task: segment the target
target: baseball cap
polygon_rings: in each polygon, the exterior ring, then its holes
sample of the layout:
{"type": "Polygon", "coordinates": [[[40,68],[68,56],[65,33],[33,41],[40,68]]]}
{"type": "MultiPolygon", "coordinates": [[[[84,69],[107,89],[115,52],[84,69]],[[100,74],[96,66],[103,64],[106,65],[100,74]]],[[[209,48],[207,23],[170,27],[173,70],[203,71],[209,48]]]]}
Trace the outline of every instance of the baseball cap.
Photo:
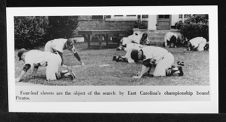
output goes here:
{"type": "Polygon", "coordinates": [[[19,60],[22,60],[22,57],[23,53],[27,51],[25,48],[23,48],[19,50],[18,53],[19,60]]]}
{"type": "Polygon", "coordinates": [[[134,61],[138,61],[138,50],[132,50],[131,53],[131,57],[134,61]]]}

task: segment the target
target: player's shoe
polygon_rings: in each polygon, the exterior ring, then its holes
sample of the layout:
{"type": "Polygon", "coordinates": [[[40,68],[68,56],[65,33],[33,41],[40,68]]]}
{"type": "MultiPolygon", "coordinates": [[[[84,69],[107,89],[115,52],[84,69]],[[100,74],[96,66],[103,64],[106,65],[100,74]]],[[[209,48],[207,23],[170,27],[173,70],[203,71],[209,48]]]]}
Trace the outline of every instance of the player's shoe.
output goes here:
{"type": "Polygon", "coordinates": [[[71,71],[67,70],[63,70],[62,72],[61,70],[61,75],[67,78],[70,78],[72,80],[76,78],[76,75],[71,71]]]}
{"type": "Polygon", "coordinates": [[[74,80],[76,77],[76,75],[72,72],[71,71],[69,75],[68,73],[68,77],[72,80],[74,80]]]}

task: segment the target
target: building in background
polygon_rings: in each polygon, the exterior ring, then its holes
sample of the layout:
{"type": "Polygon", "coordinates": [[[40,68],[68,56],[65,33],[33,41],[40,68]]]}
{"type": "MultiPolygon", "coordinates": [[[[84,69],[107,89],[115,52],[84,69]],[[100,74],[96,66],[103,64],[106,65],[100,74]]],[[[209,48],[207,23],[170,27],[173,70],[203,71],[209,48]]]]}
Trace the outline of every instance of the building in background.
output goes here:
{"type": "Polygon", "coordinates": [[[176,22],[181,21],[183,22],[190,17],[191,17],[191,14],[179,14],[175,15],[101,15],[87,16],[83,16],[79,19],[84,20],[97,20],[114,21],[138,21],[138,20],[142,22],[147,22],[147,29],[150,30],[169,30],[175,27],[176,22]]]}
{"type": "Polygon", "coordinates": [[[92,40],[91,37],[94,37],[92,38],[103,36],[100,38],[103,39],[102,37],[106,37],[106,32],[108,33],[107,36],[111,37],[111,40],[115,40],[113,41],[118,42],[123,37],[130,35],[135,31],[149,32],[148,33],[148,37],[154,44],[154,42],[159,43],[159,42],[163,43],[164,41],[164,36],[166,32],[171,31],[177,31],[177,29],[175,29],[175,25],[178,21],[182,21],[183,22],[190,17],[191,17],[191,14],[186,14],[184,15],[180,14],[174,15],[97,15],[83,16],[79,16],[78,20],[79,20],[78,26],[74,32],[74,37],[77,35],[81,36],[85,38],[85,40],[92,40]],[[100,34],[93,35],[90,33],[95,33],[99,32],[100,34]],[[138,23],[142,23],[141,26],[136,26],[140,24],[136,24],[138,23]],[[103,32],[103,34],[100,33],[103,32]]]}

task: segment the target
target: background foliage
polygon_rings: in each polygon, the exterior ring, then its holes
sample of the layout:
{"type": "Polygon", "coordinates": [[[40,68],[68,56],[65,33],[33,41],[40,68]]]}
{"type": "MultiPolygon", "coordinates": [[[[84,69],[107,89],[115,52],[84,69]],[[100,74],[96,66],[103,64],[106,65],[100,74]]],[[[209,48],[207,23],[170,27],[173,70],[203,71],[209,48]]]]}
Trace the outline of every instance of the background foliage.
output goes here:
{"type": "Polygon", "coordinates": [[[189,40],[195,37],[201,36],[202,37],[206,38],[208,41],[209,37],[209,33],[208,29],[209,31],[208,19],[208,15],[194,15],[192,16],[183,22],[181,21],[177,22],[175,26],[176,26],[177,29],[179,29],[183,36],[189,40]]]}
{"type": "Polygon", "coordinates": [[[15,40],[15,47],[18,48],[30,48],[34,46],[38,46],[43,44],[44,42],[43,40],[46,35],[47,28],[48,24],[48,18],[46,17],[36,17],[30,16],[28,17],[15,17],[14,20],[14,24],[15,30],[14,28],[15,40]]]}
{"type": "Polygon", "coordinates": [[[33,48],[37,47],[42,46],[49,40],[56,38],[69,38],[72,32],[77,26],[78,21],[77,20],[78,16],[27,16],[25,17],[15,17],[14,19],[14,23],[15,43],[15,48],[33,48]]]}

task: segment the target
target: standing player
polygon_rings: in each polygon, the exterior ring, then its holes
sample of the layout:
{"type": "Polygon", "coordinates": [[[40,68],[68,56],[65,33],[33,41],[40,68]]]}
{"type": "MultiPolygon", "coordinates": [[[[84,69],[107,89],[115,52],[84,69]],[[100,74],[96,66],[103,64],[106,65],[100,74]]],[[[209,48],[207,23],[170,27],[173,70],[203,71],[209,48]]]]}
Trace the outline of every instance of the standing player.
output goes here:
{"type": "Polygon", "coordinates": [[[76,49],[75,48],[74,42],[73,40],[60,38],[58,39],[56,39],[48,41],[45,45],[45,49],[44,50],[48,52],[52,52],[52,53],[56,52],[61,56],[62,60],[62,65],[66,67],[64,64],[63,59],[63,50],[67,49],[71,51],[79,62],[80,62],[81,65],[84,65],[84,63],[82,62],[80,57],[76,49]]]}
{"type": "MultiPolygon", "coordinates": [[[[142,61],[142,68],[140,72],[137,76],[133,76],[133,78],[141,78],[144,74],[149,72],[151,68],[154,68],[155,66],[155,69],[153,73],[153,76],[167,76],[171,75],[176,72],[175,71],[169,72],[168,70],[173,67],[174,61],[174,57],[170,52],[165,49],[160,47],[150,46],[146,46],[139,50],[132,50],[131,54],[131,58],[136,61],[134,62],[142,61]]],[[[178,70],[177,73],[181,75],[183,75],[182,69],[176,69],[178,70]]],[[[175,70],[175,68],[171,69],[174,70],[175,70]]]]}
{"type": "Polygon", "coordinates": [[[30,68],[33,69],[32,75],[36,74],[37,71],[39,66],[45,66],[46,68],[46,80],[56,80],[62,77],[69,77],[73,80],[75,77],[74,73],[72,72],[66,71],[68,72],[60,72],[58,71],[60,66],[62,62],[62,60],[59,54],[57,53],[46,52],[38,50],[32,50],[28,51],[24,49],[20,49],[18,53],[19,60],[21,60],[25,63],[24,64],[23,68],[20,74],[16,79],[16,83],[17,82],[21,81],[21,79],[24,75],[30,68]]]}

